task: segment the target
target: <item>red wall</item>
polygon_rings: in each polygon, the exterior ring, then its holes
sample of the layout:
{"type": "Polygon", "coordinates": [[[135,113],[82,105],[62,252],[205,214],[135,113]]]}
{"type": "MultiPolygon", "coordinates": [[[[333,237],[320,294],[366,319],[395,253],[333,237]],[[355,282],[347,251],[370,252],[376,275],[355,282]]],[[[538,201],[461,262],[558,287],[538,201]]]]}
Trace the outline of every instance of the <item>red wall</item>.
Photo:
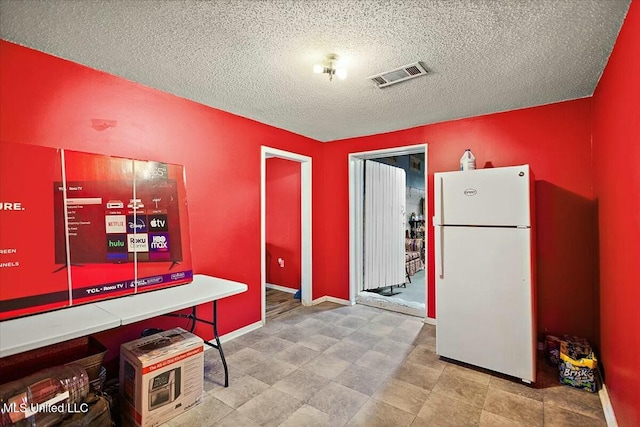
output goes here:
{"type": "Polygon", "coordinates": [[[640,388],[638,384],[638,356],[640,352],[640,318],[638,305],[640,301],[640,77],[640,2],[633,0],[614,49],[593,97],[593,142],[596,200],[598,205],[599,243],[601,345],[601,360],[604,366],[605,380],[619,426],[640,426],[640,388]]]}
{"type": "MultiPolygon", "coordinates": [[[[529,163],[536,176],[537,207],[538,317],[539,332],[567,333],[580,335],[597,341],[596,331],[597,291],[594,286],[593,272],[595,240],[593,228],[593,210],[591,176],[590,99],[574,101],[424,126],[401,131],[329,143],[323,154],[324,186],[314,193],[314,203],[325,208],[322,222],[315,223],[314,254],[320,253],[318,263],[323,267],[316,280],[324,286],[321,292],[340,298],[348,299],[348,153],[423,143],[428,143],[428,217],[433,216],[433,172],[458,170],[459,159],[465,148],[472,148],[479,168],[490,162],[495,167],[529,163]]],[[[428,316],[435,317],[433,242],[433,231],[430,226],[428,236],[428,316]]]]}
{"type": "MultiPolygon", "coordinates": [[[[222,300],[219,305],[219,333],[224,334],[260,320],[260,145],[264,145],[311,156],[322,146],[319,142],[250,120],[236,116],[21,46],[0,41],[0,141],[31,144],[104,154],[182,164],[186,171],[194,273],[210,275],[249,284],[247,293],[222,300]],[[93,120],[112,121],[113,127],[102,127],[93,120]]],[[[128,329],[103,334],[102,338],[116,350],[116,342],[135,338],[146,324],[157,326],[176,325],[175,319],[155,319],[128,329]]],[[[200,308],[205,317],[210,316],[211,303],[200,308]]],[[[197,331],[204,337],[211,337],[210,328],[197,331]]]]}
{"type": "Polygon", "coordinates": [[[301,170],[300,163],[277,158],[272,158],[266,160],[266,283],[299,290],[301,285],[301,170]],[[278,263],[279,257],[285,261],[282,268],[278,263]]]}

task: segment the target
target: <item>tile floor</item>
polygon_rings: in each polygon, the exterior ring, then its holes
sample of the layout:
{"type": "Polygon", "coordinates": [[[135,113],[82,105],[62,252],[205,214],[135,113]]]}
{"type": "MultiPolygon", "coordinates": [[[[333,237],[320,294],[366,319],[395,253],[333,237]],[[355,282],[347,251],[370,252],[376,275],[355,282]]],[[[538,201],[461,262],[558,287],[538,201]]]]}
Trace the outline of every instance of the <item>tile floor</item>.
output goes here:
{"type": "Polygon", "coordinates": [[[262,328],[223,344],[230,371],[230,388],[222,387],[223,373],[217,350],[205,351],[205,396],[201,404],[163,426],[230,426],[235,427],[270,426],[531,426],[606,426],[598,395],[559,385],[554,370],[541,363],[537,387],[533,388],[498,376],[442,360],[435,354],[435,327],[424,323],[418,318],[362,305],[342,306],[330,302],[311,307],[299,307],[269,322],[262,328]]]}

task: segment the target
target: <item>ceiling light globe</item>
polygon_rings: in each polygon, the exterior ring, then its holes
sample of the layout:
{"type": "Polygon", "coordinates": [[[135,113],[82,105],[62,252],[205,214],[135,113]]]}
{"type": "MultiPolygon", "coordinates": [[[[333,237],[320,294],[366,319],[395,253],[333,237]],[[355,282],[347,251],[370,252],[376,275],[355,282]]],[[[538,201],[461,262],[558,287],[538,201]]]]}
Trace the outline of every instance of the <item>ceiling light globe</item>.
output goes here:
{"type": "Polygon", "coordinates": [[[319,74],[323,73],[324,69],[324,66],[320,64],[315,64],[313,67],[313,72],[317,74],[319,74]]]}
{"type": "Polygon", "coordinates": [[[347,70],[345,69],[337,69],[336,71],[336,75],[339,79],[343,80],[347,78],[347,70]]]}

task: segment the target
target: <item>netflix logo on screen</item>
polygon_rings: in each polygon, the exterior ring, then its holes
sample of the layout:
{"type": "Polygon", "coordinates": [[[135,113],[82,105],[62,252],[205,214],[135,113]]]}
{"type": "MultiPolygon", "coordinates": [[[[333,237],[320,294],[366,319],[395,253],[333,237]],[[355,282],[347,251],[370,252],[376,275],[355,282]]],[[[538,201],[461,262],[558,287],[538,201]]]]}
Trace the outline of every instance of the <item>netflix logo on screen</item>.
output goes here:
{"type": "Polygon", "coordinates": [[[158,214],[154,215],[148,215],[148,228],[150,232],[164,231],[168,231],[168,222],[167,215],[163,214],[158,214]]]}
{"type": "Polygon", "coordinates": [[[146,215],[129,215],[125,218],[127,218],[127,233],[147,233],[147,220],[146,215]]]}
{"type": "Polygon", "coordinates": [[[106,234],[117,233],[127,233],[126,222],[126,215],[106,215],[105,218],[106,234]]]}
{"type": "Polygon", "coordinates": [[[148,235],[145,233],[139,233],[137,234],[128,234],[127,239],[128,247],[127,245],[128,252],[149,252],[148,235]]]}

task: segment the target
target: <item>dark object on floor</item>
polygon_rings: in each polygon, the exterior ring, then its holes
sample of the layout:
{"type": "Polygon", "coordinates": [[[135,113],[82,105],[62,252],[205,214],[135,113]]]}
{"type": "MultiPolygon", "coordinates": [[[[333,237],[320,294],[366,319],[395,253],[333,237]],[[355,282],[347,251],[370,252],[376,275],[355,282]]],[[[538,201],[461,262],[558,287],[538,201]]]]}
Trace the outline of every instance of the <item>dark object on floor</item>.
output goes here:
{"type": "Polygon", "coordinates": [[[79,406],[71,418],[69,418],[62,422],[61,427],[112,427],[114,424],[111,417],[110,407],[111,403],[107,395],[100,395],[90,394],[85,401],[83,406],[79,406]]]}
{"type": "Polygon", "coordinates": [[[298,290],[294,295],[294,299],[301,299],[301,290],[298,290]]]}
{"type": "Polygon", "coordinates": [[[164,331],[162,330],[164,329],[156,328],[146,328],[148,329],[144,329],[141,334],[141,337],[145,337],[156,334],[164,331]]]}

